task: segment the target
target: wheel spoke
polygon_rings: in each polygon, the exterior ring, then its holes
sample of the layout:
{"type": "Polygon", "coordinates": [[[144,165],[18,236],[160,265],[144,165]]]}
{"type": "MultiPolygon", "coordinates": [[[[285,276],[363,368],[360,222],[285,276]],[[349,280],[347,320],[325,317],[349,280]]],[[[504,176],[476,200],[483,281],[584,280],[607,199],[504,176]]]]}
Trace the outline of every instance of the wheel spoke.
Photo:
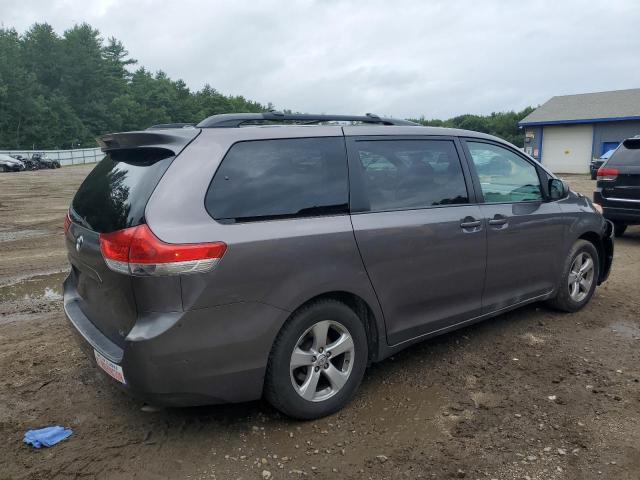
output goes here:
{"type": "Polygon", "coordinates": [[[317,387],[318,382],[320,377],[320,372],[315,370],[314,368],[309,368],[309,373],[303,384],[299,388],[301,396],[307,400],[312,401],[316,393],[317,387]]]}
{"type": "Polygon", "coordinates": [[[312,329],[313,339],[313,344],[312,349],[315,351],[319,351],[320,348],[325,348],[327,342],[327,338],[330,322],[328,321],[322,321],[315,324],[312,329]]]}
{"type": "Polygon", "coordinates": [[[582,264],[580,268],[579,272],[583,274],[592,269],[593,267],[593,262],[590,257],[586,257],[586,259],[582,264]]]}
{"type": "Polygon", "coordinates": [[[589,289],[591,285],[591,282],[590,282],[583,278],[583,279],[580,280],[579,284],[581,288],[581,290],[585,292],[585,293],[588,292],[589,289]]]}
{"type": "Polygon", "coordinates": [[[332,358],[342,354],[353,349],[354,347],[353,341],[350,335],[343,333],[337,340],[326,346],[326,350],[331,352],[332,358]]]}
{"type": "Polygon", "coordinates": [[[572,282],[570,286],[571,290],[570,293],[571,297],[575,297],[579,291],[579,286],[578,282],[572,282]]]}
{"type": "Polygon", "coordinates": [[[334,390],[338,390],[342,388],[348,379],[349,375],[339,370],[330,363],[328,368],[322,370],[329,381],[331,386],[334,390]]]}
{"type": "Polygon", "coordinates": [[[568,278],[569,284],[571,284],[576,283],[578,274],[577,273],[572,271],[572,272],[569,273],[569,280],[568,278]]]}
{"type": "Polygon", "coordinates": [[[292,370],[299,367],[312,365],[314,356],[311,352],[307,352],[302,350],[298,347],[296,347],[291,357],[290,366],[292,370]]]}

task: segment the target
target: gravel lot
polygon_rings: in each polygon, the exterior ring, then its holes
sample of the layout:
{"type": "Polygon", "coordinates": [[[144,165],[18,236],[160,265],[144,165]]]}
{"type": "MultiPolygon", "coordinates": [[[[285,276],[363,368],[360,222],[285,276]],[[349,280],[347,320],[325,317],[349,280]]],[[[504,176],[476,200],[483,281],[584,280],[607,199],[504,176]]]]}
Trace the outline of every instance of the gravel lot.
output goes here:
{"type": "MultiPolygon", "coordinates": [[[[67,267],[62,238],[63,218],[72,195],[91,166],[0,175],[0,433],[4,446],[0,451],[0,480],[77,478],[142,479],[383,478],[548,479],[640,479],[640,227],[633,227],[617,243],[612,275],[583,312],[562,315],[541,305],[533,305],[415,346],[369,369],[357,398],[339,414],[314,422],[295,422],[284,417],[262,402],[236,405],[149,411],[117,390],[78,349],[62,314],[60,288],[67,267]],[[25,430],[55,424],[74,428],[74,436],[51,449],[35,450],[21,443],[25,430]]],[[[594,183],[585,176],[567,177],[573,188],[590,196],[594,183]]]]}

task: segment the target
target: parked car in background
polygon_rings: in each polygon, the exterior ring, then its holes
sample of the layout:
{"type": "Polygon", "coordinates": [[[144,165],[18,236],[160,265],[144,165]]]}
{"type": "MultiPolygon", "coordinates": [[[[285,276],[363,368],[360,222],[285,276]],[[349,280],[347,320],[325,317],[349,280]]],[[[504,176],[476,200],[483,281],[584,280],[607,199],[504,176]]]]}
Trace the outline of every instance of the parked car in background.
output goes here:
{"type": "Polygon", "coordinates": [[[592,159],[590,166],[591,179],[596,181],[597,177],[597,171],[611,156],[614,153],[615,149],[611,149],[604,153],[601,157],[596,159],[592,159]]]}
{"type": "Polygon", "coordinates": [[[73,199],[63,228],[71,271],[64,284],[64,310],[89,355],[121,388],[153,404],[187,405],[254,400],[264,395],[276,408],[295,418],[317,418],[340,410],[353,396],[369,364],[381,360],[421,340],[492,317],[532,302],[547,301],[555,308],[572,313],[586,306],[598,285],[607,279],[613,256],[612,225],[604,219],[590,199],[570,191],[566,184],[511,144],[487,134],[455,129],[418,126],[407,121],[368,116],[301,115],[272,113],[215,115],[190,128],[109,134],[100,140],[107,157],[90,172],[73,199]]]}
{"type": "Polygon", "coordinates": [[[625,140],[597,172],[597,185],[594,194],[594,202],[599,203],[603,208],[605,217],[613,222],[616,237],[623,235],[628,225],[640,224],[640,135],[625,140]]]}
{"type": "Polygon", "coordinates": [[[0,172],[12,172],[21,171],[25,169],[25,164],[21,161],[9,155],[4,154],[0,154],[0,172]]]}
{"type": "Polygon", "coordinates": [[[40,168],[40,164],[36,161],[21,155],[10,155],[14,158],[22,162],[25,166],[25,170],[37,170],[40,168]]]}
{"type": "Polygon", "coordinates": [[[39,163],[40,168],[47,168],[51,169],[60,168],[61,164],[58,160],[48,158],[45,154],[41,153],[34,153],[31,158],[39,163]]]}

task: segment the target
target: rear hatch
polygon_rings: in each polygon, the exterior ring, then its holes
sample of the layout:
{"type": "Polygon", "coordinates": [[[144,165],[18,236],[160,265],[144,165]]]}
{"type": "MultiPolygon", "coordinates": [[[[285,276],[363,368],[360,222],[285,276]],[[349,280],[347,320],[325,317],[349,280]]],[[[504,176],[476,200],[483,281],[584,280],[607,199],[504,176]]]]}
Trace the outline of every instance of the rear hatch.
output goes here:
{"type": "Polygon", "coordinates": [[[106,156],[90,173],[80,187],[73,199],[69,212],[70,224],[65,236],[69,259],[72,267],[69,283],[76,301],[84,314],[108,339],[122,347],[126,336],[134,325],[138,314],[133,277],[110,269],[105,262],[100,247],[100,234],[110,233],[145,223],[144,213],[146,205],[154,189],[176,156],[200,131],[195,129],[181,129],[176,131],[150,132],[136,132],[110,135],[100,139],[106,156]]]}
{"type": "Polygon", "coordinates": [[[598,185],[602,190],[602,196],[607,199],[607,205],[615,207],[626,208],[640,208],[640,138],[632,138],[624,141],[608,160],[602,167],[598,174],[598,185]]]}

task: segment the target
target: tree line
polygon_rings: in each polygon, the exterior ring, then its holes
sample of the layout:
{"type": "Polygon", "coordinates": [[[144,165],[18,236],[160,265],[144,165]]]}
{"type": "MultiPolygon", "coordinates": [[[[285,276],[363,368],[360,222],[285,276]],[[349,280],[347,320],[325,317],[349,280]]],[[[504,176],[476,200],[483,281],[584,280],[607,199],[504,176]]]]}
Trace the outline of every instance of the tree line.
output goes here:
{"type": "MultiPolygon", "coordinates": [[[[188,122],[195,123],[213,114],[236,112],[262,112],[274,107],[237,96],[224,95],[208,84],[194,92],[181,80],[172,80],[163,71],[151,72],[137,64],[120,41],[112,37],[105,40],[97,29],[85,23],[74,26],[59,36],[48,23],[37,23],[21,34],[12,28],[0,28],[0,149],[95,147],[95,138],[103,133],[143,129],[158,123],[188,122]]],[[[497,135],[522,146],[522,134],[518,131],[517,122],[533,109],[528,108],[520,112],[493,113],[487,116],[463,115],[447,120],[415,119],[424,125],[447,126],[470,129],[497,135]]]]}
{"type": "Polygon", "coordinates": [[[486,133],[497,136],[510,142],[520,147],[524,146],[524,135],[518,126],[518,122],[531,113],[535,109],[532,107],[528,107],[518,112],[511,111],[507,112],[495,112],[485,116],[481,115],[467,114],[457,116],[447,120],[438,120],[440,119],[427,120],[423,117],[412,120],[427,126],[434,126],[456,128],[476,131],[486,133]]]}

